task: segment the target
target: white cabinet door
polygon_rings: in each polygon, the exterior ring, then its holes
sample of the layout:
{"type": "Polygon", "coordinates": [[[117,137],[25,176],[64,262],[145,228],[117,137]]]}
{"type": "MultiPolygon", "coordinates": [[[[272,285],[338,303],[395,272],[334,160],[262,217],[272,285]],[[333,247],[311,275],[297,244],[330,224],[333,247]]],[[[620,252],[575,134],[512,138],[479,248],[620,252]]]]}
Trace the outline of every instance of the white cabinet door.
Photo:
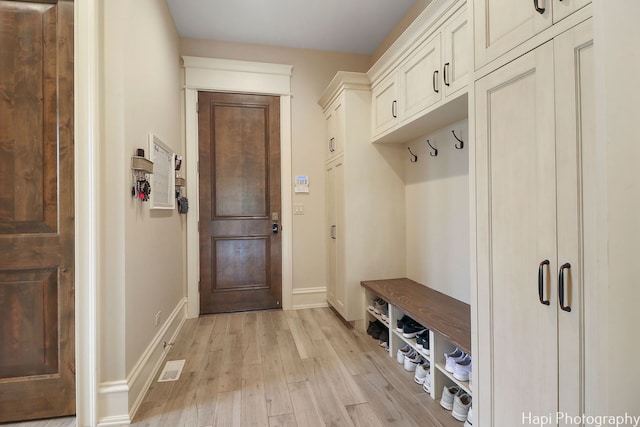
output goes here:
{"type": "Polygon", "coordinates": [[[337,308],[337,294],[338,272],[338,246],[337,242],[338,218],[338,209],[339,205],[337,197],[338,191],[337,168],[342,167],[342,160],[339,159],[328,164],[326,170],[326,192],[327,214],[327,268],[326,291],[328,303],[337,308]]]}
{"type": "Polygon", "coordinates": [[[340,97],[329,108],[325,116],[325,120],[327,132],[326,145],[325,144],[327,160],[343,152],[344,130],[344,110],[342,97],[340,97]]]}
{"type": "Polygon", "coordinates": [[[408,57],[400,67],[399,76],[399,114],[401,122],[411,119],[413,115],[420,112],[441,100],[442,96],[441,69],[441,37],[440,33],[425,42],[413,53],[408,57]]]}
{"type": "Polygon", "coordinates": [[[553,43],[549,42],[476,82],[475,93],[476,127],[476,183],[477,257],[478,355],[477,359],[478,395],[486,397],[474,404],[474,423],[483,426],[522,426],[523,414],[556,414],[558,398],[558,379],[557,300],[553,292],[557,268],[556,245],[556,214],[553,43]],[[542,262],[543,299],[549,301],[549,306],[538,301],[538,270],[542,262]]]}
{"type": "Polygon", "coordinates": [[[584,332],[581,320],[585,318],[585,289],[597,289],[596,274],[588,269],[597,265],[597,258],[590,250],[596,247],[597,231],[595,215],[597,204],[595,194],[596,184],[595,123],[594,74],[592,22],[589,20],[554,38],[556,128],[558,255],[559,266],[569,263],[570,267],[565,270],[565,305],[569,306],[571,311],[560,310],[558,319],[559,343],[559,410],[571,414],[581,414],[587,412],[582,406],[584,386],[579,380],[585,377],[584,359],[581,355],[584,332]]]}
{"type": "Polygon", "coordinates": [[[398,108],[397,101],[398,97],[397,72],[393,72],[372,89],[372,134],[374,137],[381,134],[395,126],[398,122],[398,108]]]}
{"type": "Polygon", "coordinates": [[[553,22],[555,23],[565,18],[573,13],[579,9],[585,6],[591,2],[591,0],[553,0],[553,22]]]}
{"type": "Polygon", "coordinates": [[[335,129],[336,127],[335,120],[336,122],[335,115],[332,109],[329,109],[325,115],[325,127],[326,131],[325,146],[325,151],[327,160],[333,156],[335,141],[335,129]]]}
{"type": "Polygon", "coordinates": [[[454,94],[461,89],[467,86],[469,74],[471,70],[471,63],[472,53],[470,27],[468,24],[467,10],[464,5],[455,15],[445,27],[442,32],[443,60],[442,71],[442,75],[444,94],[445,98],[454,94]]]}
{"type": "MultiPolygon", "coordinates": [[[[577,416],[587,412],[584,406],[584,381],[587,371],[584,361],[584,310],[586,290],[598,287],[592,267],[598,260],[591,249],[597,240],[596,168],[592,23],[588,20],[476,82],[476,137],[478,273],[479,394],[488,397],[476,402],[479,425],[520,425],[527,415],[564,413],[577,416]]],[[[557,425],[568,425],[561,419],[557,425]]]]}
{"type": "Polygon", "coordinates": [[[540,13],[535,6],[535,2],[531,0],[474,0],[474,14],[476,70],[522,43],[541,31],[552,25],[552,15],[551,11],[552,1],[558,0],[536,0],[539,5],[545,4],[544,12],[540,13]]]}

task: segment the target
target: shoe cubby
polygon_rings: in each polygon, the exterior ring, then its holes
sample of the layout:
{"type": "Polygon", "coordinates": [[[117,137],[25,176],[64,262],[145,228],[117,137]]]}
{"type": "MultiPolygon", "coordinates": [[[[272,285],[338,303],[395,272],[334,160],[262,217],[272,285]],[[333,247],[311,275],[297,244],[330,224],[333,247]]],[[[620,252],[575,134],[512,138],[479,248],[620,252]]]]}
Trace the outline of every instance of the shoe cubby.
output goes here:
{"type": "Polygon", "coordinates": [[[446,371],[446,363],[444,354],[453,352],[456,348],[470,348],[470,318],[460,320],[463,314],[468,313],[468,305],[432,290],[407,279],[392,279],[368,282],[362,282],[368,301],[377,298],[383,298],[388,304],[388,322],[367,305],[367,315],[369,320],[376,319],[389,327],[389,355],[395,363],[398,350],[408,345],[429,362],[430,366],[428,377],[431,385],[429,394],[432,399],[440,401],[444,387],[450,387],[456,385],[471,397],[472,393],[469,382],[456,379],[453,374],[446,371]],[[417,346],[416,338],[408,338],[396,329],[398,320],[407,316],[429,330],[429,355],[417,346]],[[428,315],[432,306],[434,312],[433,317],[438,319],[433,321],[431,325],[423,319],[431,319],[428,315]],[[466,328],[469,332],[469,336],[458,336],[459,331],[466,328]],[[451,305],[451,319],[446,319],[446,313],[449,309],[447,303],[451,305]],[[408,290],[406,294],[402,292],[402,286],[407,286],[408,290]],[[451,341],[451,336],[459,341],[451,341]],[[424,300],[421,295],[426,292],[424,300]]]}
{"type": "Polygon", "coordinates": [[[434,339],[439,350],[434,356],[435,368],[439,375],[446,377],[452,384],[449,385],[457,385],[464,390],[467,394],[472,395],[470,386],[468,381],[461,381],[455,378],[452,373],[448,372],[446,369],[446,362],[444,354],[453,352],[457,347],[449,342],[441,336],[436,335],[434,339]]]}

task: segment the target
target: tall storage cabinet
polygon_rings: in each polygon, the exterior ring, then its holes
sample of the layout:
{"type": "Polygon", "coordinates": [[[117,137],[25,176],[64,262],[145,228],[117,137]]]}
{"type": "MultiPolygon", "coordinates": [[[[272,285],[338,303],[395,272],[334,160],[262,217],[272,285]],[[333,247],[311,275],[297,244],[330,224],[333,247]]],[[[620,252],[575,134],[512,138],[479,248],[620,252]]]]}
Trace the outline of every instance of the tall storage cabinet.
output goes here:
{"type": "Polygon", "coordinates": [[[560,412],[578,416],[584,413],[584,338],[585,298],[596,284],[586,272],[592,262],[587,248],[595,241],[593,191],[587,184],[595,175],[594,147],[593,50],[591,20],[587,20],[480,79],[475,83],[476,241],[477,277],[477,355],[474,368],[479,388],[474,397],[474,423],[483,426],[521,425],[527,415],[540,416],[560,412]]]}
{"type": "Polygon", "coordinates": [[[386,149],[377,147],[371,143],[370,126],[371,99],[370,84],[367,75],[361,73],[339,72],[331,82],[318,102],[325,112],[325,117],[333,116],[326,124],[334,128],[326,133],[339,141],[341,149],[334,155],[330,154],[325,166],[325,178],[327,209],[326,237],[327,257],[327,301],[347,321],[363,320],[365,315],[364,292],[359,282],[366,279],[400,277],[404,276],[405,242],[404,184],[393,168],[393,155],[385,156],[379,151],[386,149]]]}

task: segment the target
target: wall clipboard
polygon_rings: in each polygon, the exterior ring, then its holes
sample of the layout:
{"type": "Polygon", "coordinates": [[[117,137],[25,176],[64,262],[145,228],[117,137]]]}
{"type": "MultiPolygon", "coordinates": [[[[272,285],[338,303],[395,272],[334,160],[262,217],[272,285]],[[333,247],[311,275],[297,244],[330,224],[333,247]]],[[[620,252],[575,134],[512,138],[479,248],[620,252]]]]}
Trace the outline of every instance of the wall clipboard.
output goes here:
{"type": "Polygon", "coordinates": [[[149,156],[154,165],[154,171],[151,177],[151,182],[150,209],[175,209],[175,153],[163,142],[155,134],[149,133],[149,156]]]}

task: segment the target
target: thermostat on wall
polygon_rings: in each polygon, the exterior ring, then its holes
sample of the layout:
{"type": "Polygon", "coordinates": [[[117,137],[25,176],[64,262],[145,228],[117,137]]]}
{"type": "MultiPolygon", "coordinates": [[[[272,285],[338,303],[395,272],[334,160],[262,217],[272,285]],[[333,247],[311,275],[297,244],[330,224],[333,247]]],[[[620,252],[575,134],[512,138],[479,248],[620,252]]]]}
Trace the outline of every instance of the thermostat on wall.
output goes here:
{"type": "Polygon", "coordinates": [[[308,176],[296,176],[295,179],[295,185],[294,189],[295,193],[309,193],[309,180],[308,176]]]}

